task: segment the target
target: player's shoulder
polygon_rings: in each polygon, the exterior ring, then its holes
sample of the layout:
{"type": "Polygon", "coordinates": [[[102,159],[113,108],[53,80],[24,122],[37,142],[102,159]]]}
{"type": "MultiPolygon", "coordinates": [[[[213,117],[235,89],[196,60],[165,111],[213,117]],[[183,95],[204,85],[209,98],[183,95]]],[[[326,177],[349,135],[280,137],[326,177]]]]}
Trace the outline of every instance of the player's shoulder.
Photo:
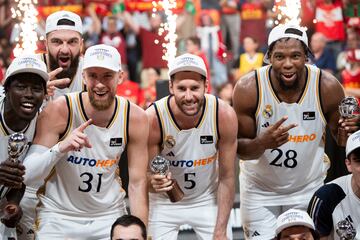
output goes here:
{"type": "Polygon", "coordinates": [[[319,70],[321,71],[320,75],[321,73],[320,82],[321,80],[320,88],[322,92],[325,92],[330,95],[335,92],[342,91],[343,91],[342,85],[341,84],[337,78],[332,74],[324,70],[319,70]]]}
{"type": "Polygon", "coordinates": [[[249,90],[256,89],[257,83],[256,75],[256,71],[251,71],[243,76],[236,82],[234,91],[247,91],[249,90]]]}
{"type": "Polygon", "coordinates": [[[313,202],[314,201],[318,201],[315,199],[318,199],[331,209],[334,209],[347,195],[347,194],[344,189],[344,184],[346,184],[346,178],[349,176],[344,176],[324,185],[317,190],[314,194],[313,202]]]}

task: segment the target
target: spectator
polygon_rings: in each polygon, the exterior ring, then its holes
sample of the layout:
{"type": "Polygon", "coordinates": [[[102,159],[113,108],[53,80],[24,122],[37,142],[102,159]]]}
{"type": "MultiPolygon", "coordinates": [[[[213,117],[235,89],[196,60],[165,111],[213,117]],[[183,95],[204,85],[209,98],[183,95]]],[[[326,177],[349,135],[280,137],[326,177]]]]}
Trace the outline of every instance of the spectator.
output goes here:
{"type": "Polygon", "coordinates": [[[319,240],[319,235],[315,228],[314,223],[310,217],[305,211],[294,209],[289,209],[277,218],[277,227],[276,232],[277,236],[277,240],[319,240]]]}
{"type": "Polygon", "coordinates": [[[118,218],[113,224],[111,228],[111,232],[110,237],[111,240],[123,240],[127,239],[146,240],[147,238],[146,226],[145,225],[138,217],[130,215],[122,215],[124,216],[118,218]]]}
{"type": "Polygon", "coordinates": [[[260,52],[257,52],[258,47],[258,43],[256,39],[252,37],[247,37],[243,39],[243,44],[245,52],[245,53],[241,54],[240,57],[239,62],[239,66],[238,70],[235,75],[235,80],[237,80],[244,75],[249,72],[261,67],[262,66],[264,54],[260,52]]]}
{"type": "Polygon", "coordinates": [[[125,97],[125,98],[138,105],[140,100],[141,90],[139,84],[130,80],[129,77],[129,73],[128,69],[126,65],[122,65],[123,73],[123,80],[122,82],[118,84],[117,88],[116,95],[125,97]]]}
{"type": "Polygon", "coordinates": [[[156,68],[149,68],[147,71],[146,80],[147,86],[143,89],[139,103],[140,107],[141,107],[144,109],[148,108],[156,99],[156,83],[160,78],[160,70],[156,68]]]}
{"type": "Polygon", "coordinates": [[[312,35],[311,40],[311,48],[313,55],[314,53],[314,58],[312,58],[313,63],[319,68],[323,70],[325,70],[333,74],[336,72],[336,61],[333,54],[332,55],[332,50],[328,48],[326,48],[326,44],[327,40],[323,34],[319,32],[317,32],[312,35]]]}
{"type": "Polygon", "coordinates": [[[347,58],[348,64],[346,68],[341,72],[342,82],[345,89],[345,94],[351,96],[349,95],[354,96],[359,99],[360,99],[360,49],[353,49],[347,51],[347,58]]]}

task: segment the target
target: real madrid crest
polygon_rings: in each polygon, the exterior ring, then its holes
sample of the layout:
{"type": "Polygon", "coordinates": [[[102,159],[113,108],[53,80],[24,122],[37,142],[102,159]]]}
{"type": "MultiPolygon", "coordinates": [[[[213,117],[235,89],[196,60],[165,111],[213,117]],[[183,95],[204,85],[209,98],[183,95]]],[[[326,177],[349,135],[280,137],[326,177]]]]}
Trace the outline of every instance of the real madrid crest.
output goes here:
{"type": "Polygon", "coordinates": [[[263,110],[262,114],[264,118],[268,119],[273,116],[273,110],[271,105],[265,105],[265,109],[263,110]]]}
{"type": "Polygon", "coordinates": [[[170,135],[167,135],[165,138],[164,145],[168,148],[173,148],[175,146],[176,142],[174,137],[170,135]]]}

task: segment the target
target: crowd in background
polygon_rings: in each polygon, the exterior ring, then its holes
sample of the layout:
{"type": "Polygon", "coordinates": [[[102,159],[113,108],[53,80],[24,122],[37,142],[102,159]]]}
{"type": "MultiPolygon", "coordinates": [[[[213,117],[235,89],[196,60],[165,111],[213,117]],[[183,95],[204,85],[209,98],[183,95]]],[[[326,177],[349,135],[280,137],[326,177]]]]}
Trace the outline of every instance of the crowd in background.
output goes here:
{"type": "MultiPolygon", "coordinates": [[[[286,21],[280,10],[285,5],[285,0],[206,0],[184,0],[181,8],[177,9],[177,54],[189,52],[200,56],[204,59],[211,74],[209,79],[211,84],[210,92],[219,96],[230,103],[234,83],[243,75],[263,65],[262,60],[267,47],[266,39],[269,31],[276,24],[286,21]]],[[[137,11],[127,9],[126,1],[89,1],[77,0],[67,1],[39,0],[38,7],[71,5],[82,17],[84,25],[84,34],[85,48],[100,43],[111,45],[118,49],[122,57],[121,62],[127,78],[118,88],[118,94],[127,97],[145,109],[156,99],[157,81],[167,80],[167,62],[162,59],[163,51],[164,34],[159,37],[158,32],[162,22],[166,21],[166,16],[160,11],[153,15],[151,9],[147,11],[137,11]]],[[[300,24],[307,28],[309,40],[314,57],[308,60],[311,64],[315,64],[320,68],[333,73],[344,85],[347,94],[360,97],[360,2],[355,0],[301,0],[300,24]]],[[[12,52],[19,34],[18,28],[14,27],[17,22],[11,15],[11,6],[16,7],[17,2],[9,0],[0,0],[0,83],[3,79],[6,69],[14,56],[12,52]]],[[[39,36],[44,36],[44,21],[46,17],[43,12],[39,11],[39,24],[36,30],[39,36]]],[[[39,52],[45,51],[45,42],[40,40],[38,44],[39,52]]]]}

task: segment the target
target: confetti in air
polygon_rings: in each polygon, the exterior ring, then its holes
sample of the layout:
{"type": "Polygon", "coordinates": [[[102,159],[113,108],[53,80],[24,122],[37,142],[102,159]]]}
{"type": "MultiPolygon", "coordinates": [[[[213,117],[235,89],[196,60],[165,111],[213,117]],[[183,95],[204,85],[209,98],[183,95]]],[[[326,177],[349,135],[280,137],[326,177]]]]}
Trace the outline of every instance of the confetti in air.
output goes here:
{"type": "MultiPolygon", "coordinates": [[[[166,17],[166,21],[160,25],[160,27],[158,31],[158,35],[161,36],[164,34],[166,34],[164,37],[165,42],[161,45],[164,49],[162,58],[168,62],[168,64],[175,58],[177,50],[176,43],[177,38],[176,29],[176,23],[177,15],[173,13],[172,9],[176,8],[176,0],[164,0],[156,2],[154,1],[152,2],[153,6],[153,14],[155,14],[157,10],[157,6],[160,5],[163,9],[166,17]]],[[[155,44],[159,44],[159,40],[155,40],[155,44]]]]}
{"type": "Polygon", "coordinates": [[[18,3],[16,8],[11,8],[12,18],[18,19],[20,21],[15,26],[15,28],[18,28],[19,36],[15,39],[16,45],[13,51],[15,58],[22,54],[26,54],[35,53],[37,49],[37,44],[38,38],[37,34],[35,30],[37,26],[38,21],[37,17],[38,13],[35,6],[37,4],[37,0],[14,0],[18,3]]]}

